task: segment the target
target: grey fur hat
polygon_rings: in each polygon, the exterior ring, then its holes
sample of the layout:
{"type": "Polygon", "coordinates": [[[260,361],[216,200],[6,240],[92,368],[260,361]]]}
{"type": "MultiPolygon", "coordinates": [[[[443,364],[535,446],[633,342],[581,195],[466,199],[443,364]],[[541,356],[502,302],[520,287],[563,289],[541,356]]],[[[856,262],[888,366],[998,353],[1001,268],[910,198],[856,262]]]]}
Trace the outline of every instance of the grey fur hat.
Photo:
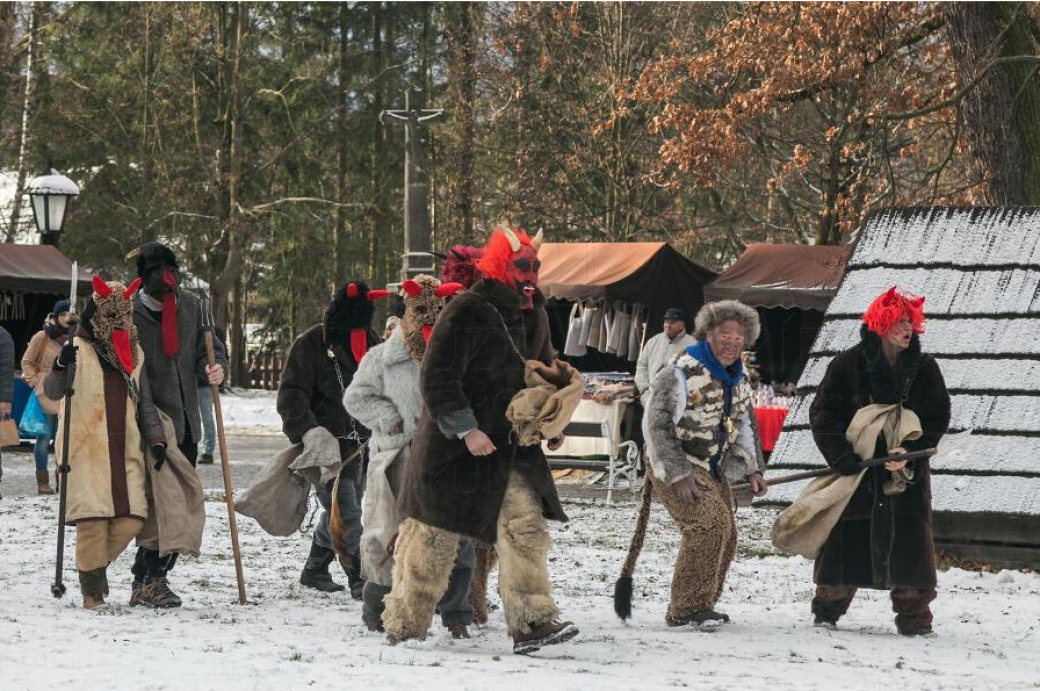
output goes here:
{"type": "Polygon", "coordinates": [[[747,332],[745,342],[749,346],[758,340],[760,329],[760,322],[758,314],[755,309],[735,300],[723,300],[704,304],[696,315],[692,336],[699,340],[704,340],[707,332],[727,321],[735,321],[745,326],[747,332]]]}

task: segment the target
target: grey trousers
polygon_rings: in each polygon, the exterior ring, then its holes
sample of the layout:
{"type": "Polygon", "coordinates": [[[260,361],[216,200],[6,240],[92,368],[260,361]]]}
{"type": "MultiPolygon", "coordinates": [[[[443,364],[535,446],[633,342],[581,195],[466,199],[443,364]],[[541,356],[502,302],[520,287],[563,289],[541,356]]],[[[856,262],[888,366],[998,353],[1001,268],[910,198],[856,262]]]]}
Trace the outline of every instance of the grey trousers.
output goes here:
{"type": "MultiPolygon", "coordinates": [[[[437,605],[437,611],[445,628],[454,624],[473,625],[474,611],[469,599],[470,586],[475,565],[475,554],[473,541],[467,538],[459,539],[456,559],[449,580],[447,589],[437,605]]],[[[363,616],[366,621],[380,621],[384,609],[383,598],[391,592],[391,587],[378,584],[367,580],[363,590],[363,616]]]]}

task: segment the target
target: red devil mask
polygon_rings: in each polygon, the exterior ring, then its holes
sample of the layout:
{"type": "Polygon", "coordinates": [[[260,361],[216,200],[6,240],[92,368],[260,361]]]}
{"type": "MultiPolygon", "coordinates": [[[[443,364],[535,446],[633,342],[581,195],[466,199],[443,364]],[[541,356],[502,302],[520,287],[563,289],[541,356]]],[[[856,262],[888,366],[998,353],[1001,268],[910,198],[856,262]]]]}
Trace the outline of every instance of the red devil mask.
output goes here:
{"type": "Polygon", "coordinates": [[[477,266],[486,278],[497,280],[504,283],[516,292],[521,309],[531,309],[537,289],[540,264],[537,254],[542,242],[542,232],[530,239],[524,231],[506,228],[494,231],[484,250],[477,266]]]}
{"type": "Polygon", "coordinates": [[[874,299],[863,315],[863,321],[869,330],[881,338],[885,338],[901,319],[909,319],[914,333],[920,334],[924,332],[924,320],[923,309],[924,297],[901,291],[896,285],[874,299]]]}
{"type": "Polygon", "coordinates": [[[108,360],[122,368],[127,374],[131,374],[137,363],[137,331],[133,321],[133,306],[131,298],[141,284],[141,278],[137,279],[127,287],[118,282],[106,282],[96,275],[92,278],[93,290],[93,309],[89,322],[92,333],[100,351],[108,360]]]}

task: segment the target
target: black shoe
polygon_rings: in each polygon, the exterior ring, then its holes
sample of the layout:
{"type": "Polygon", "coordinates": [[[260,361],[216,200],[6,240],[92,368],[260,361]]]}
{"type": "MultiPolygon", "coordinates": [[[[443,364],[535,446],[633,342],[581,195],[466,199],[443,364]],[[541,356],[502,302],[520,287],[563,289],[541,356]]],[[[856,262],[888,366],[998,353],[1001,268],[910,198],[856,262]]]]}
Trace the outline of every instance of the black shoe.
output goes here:
{"type": "Polygon", "coordinates": [[[837,622],[824,618],[817,616],[814,620],[814,627],[820,628],[828,630],[837,630],[837,622]]]}
{"type": "Polygon", "coordinates": [[[214,464],[214,457],[212,454],[204,453],[199,456],[197,463],[200,464],[214,464]]]}
{"type": "Polygon", "coordinates": [[[545,646],[562,643],[571,639],[580,632],[572,622],[562,622],[555,620],[550,620],[531,627],[531,631],[526,634],[517,634],[513,635],[514,643],[514,654],[524,654],[534,652],[545,646]]]}
{"type": "Polygon", "coordinates": [[[312,543],[311,550],[299,580],[302,585],[324,592],[337,592],[345,590],[345,587],[334,582],[329,572],[328,567],[335,555],[333,550],[321,547],[316,544],[312,543]]]}
{"type": "Polygon", "coordinates": [[[147,577],[143,585],[143,590],[141,597],[140,604],[155,608],[176,608],[182,606],[182,600],[170,588],[166,577],[147,577]]]}
{"type": "Polygon", "coordinates": [[[686,626],[691,625],[707,629],[712,628],[716,628],[729,621],[728,615],[710,610],[704,610],[667,617],[666,620],[667,624],[673,627],[686,626]]]}
{"type": "Polygon", "coordinates": [[[914,627],[899,631],[900,635],[911,637],[935,638],[936,636],[931,625],[924,625],[926,626],[914,627]]]}

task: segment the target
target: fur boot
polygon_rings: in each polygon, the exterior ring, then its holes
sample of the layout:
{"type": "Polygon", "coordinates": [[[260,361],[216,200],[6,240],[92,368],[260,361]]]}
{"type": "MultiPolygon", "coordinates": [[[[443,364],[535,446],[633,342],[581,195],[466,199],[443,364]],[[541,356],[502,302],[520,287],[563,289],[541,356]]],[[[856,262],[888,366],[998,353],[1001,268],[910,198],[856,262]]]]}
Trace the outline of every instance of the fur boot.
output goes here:
{"type": "Polygon", "coordinates": [[[510,479],[499,516],[496,550],[499,557],[499,587],[508,630],[511,635],[525,634],[545,622],[558,619],[559,612],[550,594],[550,586],[547,569],[547,554],[552,543],[538,497],[519,475],[514,474],[510,479]]]}
{"type": "Polygon", "coordinates": [[[397,541],[392,590],[384,599],[383,624],[391,644],[412,639],[424,639],[430,626],[437,603],[447,588],[458,548],[458,535],[422,523],[413,519],[406,519],[402,524],[397,541]]]}

